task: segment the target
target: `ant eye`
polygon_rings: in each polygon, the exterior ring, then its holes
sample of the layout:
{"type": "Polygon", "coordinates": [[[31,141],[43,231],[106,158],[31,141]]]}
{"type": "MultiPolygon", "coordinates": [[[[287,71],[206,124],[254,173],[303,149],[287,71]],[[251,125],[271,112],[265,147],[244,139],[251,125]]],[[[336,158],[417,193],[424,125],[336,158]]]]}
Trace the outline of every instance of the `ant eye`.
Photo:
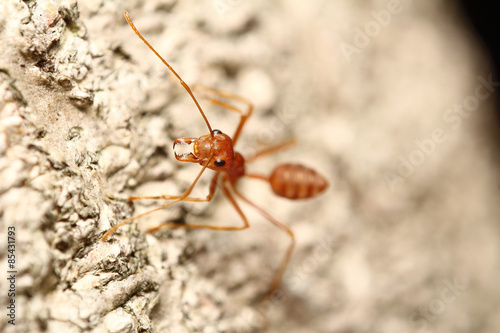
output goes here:
{"type": "Polygon", "coordinates": [[[215,161],[214,164],[215,166],[219,167],[223,167],[225,165],[225,161],[223,160],[219,160],[219,159],[215,161]]]}
{"type": "Polygon", "coordinates": [[[219,131],[221,130],[215,129],[213,130],[213,134],[220,134],[223,132],[219,131]]]}

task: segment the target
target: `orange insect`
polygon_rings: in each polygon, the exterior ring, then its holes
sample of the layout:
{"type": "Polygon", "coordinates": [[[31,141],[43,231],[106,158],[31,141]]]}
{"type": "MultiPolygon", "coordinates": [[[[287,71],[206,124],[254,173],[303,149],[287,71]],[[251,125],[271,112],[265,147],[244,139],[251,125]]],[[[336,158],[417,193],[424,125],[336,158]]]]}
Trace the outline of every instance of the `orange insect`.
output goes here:
{"type": "Polygon", "coordinates": [[[263,175],[246,172],[245,163],[252,161],[259,157],[273,153],[293,144],[292,140],[266,149],[244,159],[242,155],[233,149],[246,122],[253,110],[252,104],[246,99],[227,92],[205,87],[197,87],[206,93],[216,97],[208,98],[209,102],[240,114],[239,124],[232,138],[218,130],[212,128],[197,100],[189,87],[174,70],[143,37],[133,24],[127,12],[124,12],[125,18],[138,37],[153,51],[177,78],[191,97],[208,127],[209,133],[198,138],[182,138],[175,140],[173,145],[175,158],[182,162],[199,163],[203,167],[187,190],[179,196],[166,195],[130,197],[129,201],[148,199],[163,199],[172,201],[159,207],[125,220],[108,230],[102,238],[103,242],[120,227],[146,215],[173,205],[181,201],[202,202],[210,201],[213,197],[218,183],[226,196],[243,220],[243,226],[217,226],[197,224],[164,223],[148,231],[152,232],[164,228],[206,229],[232,231],[245,229],[249,227],[248,220],[236,201],[236,197],[250,205],[277,227],[286,232],[290,239],[290,244],[280,264],[275,272],[269,288],[263,299],[271,294],[278,288],[294,247],[295,239],[293,232],[283,223],[266,211],[245,197],[236,187],[237,181],[243,177],[257,178],[269,182],[274,192],[279,196],[291,199],[299,199],[310,198],[324,191],[328,184],[322,176],[310,168],[297,164],[282,164],[276,167],[269,177],[263,175]],[[197,182],[208,167],[216,172],[211,181],[208,195],[204,198],[194,198],[189,196],[197,182]],[[221,100],[222,98],[239,102],[246,105],[246,110],[242,110],[221,100]],[[179,145],[189,145],[193,148],[191,152],[178,154],[175,149],[179,145]]]}

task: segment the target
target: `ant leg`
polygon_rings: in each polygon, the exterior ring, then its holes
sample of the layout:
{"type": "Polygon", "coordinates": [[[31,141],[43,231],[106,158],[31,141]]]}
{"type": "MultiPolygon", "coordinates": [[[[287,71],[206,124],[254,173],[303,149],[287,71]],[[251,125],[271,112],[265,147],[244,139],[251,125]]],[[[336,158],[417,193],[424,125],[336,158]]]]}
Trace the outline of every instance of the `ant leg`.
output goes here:
{"type": "Polygon", "coordinates": [[[152,228],[147,231],[152,232],[166,228],[174,228],[197,229],[207,229],[223,231],[234,231],[246,229],[250,226],[246,217],[234,198],[234,197],[227,185],[225,179],[221,186],[226,196],[234,207],[242,219],[244,224],[243,226],[218,226],[199,224],[183,224],[168,222],[170,223],[165,223],[153,228],[152,228]]]}
{"type": "Polygon", "coordinates": [[[290,139],[279,144],[265,148],[265,149],[261,150],[250,156],[245,158],[245,161],[248,163],[252,162],[257,159],[261,157],[266,155],[273,154],[281,150],[287,149],[297,144],[297,141],[294,139],[290,139]]]}
{"type": "MultiPolygon", "coordinates": [[[[198,198],[186,197],[182,199],[182,201],[199,202],[206,202],[211,201],[215,192],[216,188],[217,181],[220,173],[216,173],[212,179],[209,189],[209,194],[204,198],[198,198]]],[[[127,201],[146,200],[175,200],[181,198],[181,196],[162,195],[158,196],[143,196],[129,197],[127,201]]]]}
{"type": "Polygon", "coordinates": [[[211,103],[217,105],[235,112],[239,113],[241,118],[238,126],[233,136],[232,137],[233,145],[235,145],[244,125],[246,121],[251,115],[253,111],[253,104],[247,99],[229,92],[208,87],[198,84],[193,86],[193,90],[203,93],[203,91],[207,92],[217,97],[216,98],[212,98],[206,95],[201,97],[207,99],[211,103]],[[246,105],[246,110],[244,111],[230,104],[218,99],[219,98],[223,98],[235,101],[240,102],[246,105]]]}
{"type": "Polygon", "coordinates": [[[139,218],[147,215],[159,210],[161,210],[175,204],[176,203],[182,201],[189,196],[189,195],[200,178],[210,162],[214,158],[215,154],[213,154],[205,163],[195,179],[188,189],[180,196],[175,200],[146,212],[125,220],[116,225],[107,231],[101,239],[103,242],[120,227],[129,223],[139,218]]]}
{"type": "MultiPolygon", "coordinates": [[[[279,144],[269,147],[257,152],[249,157],[245,158],[245,162],[248,163],[252,162],[257,159],[261,157],[266,155],[273,154],[281,150],[289,148],[297,143],[295,139],[290,139],[279,144]]],[[[245,173],[245,176],[251,178],[260,179],[266,181],[270,181],[269,177],[261,174],[253,173],[245,173]]]]}
{"type": "Polygon", "coordinates": [[[269,297],[277,290],[280,285],[282,278],[288,264],[295,245],[295,238],[294,234],[290,228],[282,222],[280,221],[265,210],[254,203],[248,199],[235,189],[234,191],[239,198],[254,208],[262,215],[272,223],[280,229],[287,233],[290,239],[290,243],[286,252],[280,264],[275,272],[268,290],[261,298],[261,302],[265,301],[269,297]]]}

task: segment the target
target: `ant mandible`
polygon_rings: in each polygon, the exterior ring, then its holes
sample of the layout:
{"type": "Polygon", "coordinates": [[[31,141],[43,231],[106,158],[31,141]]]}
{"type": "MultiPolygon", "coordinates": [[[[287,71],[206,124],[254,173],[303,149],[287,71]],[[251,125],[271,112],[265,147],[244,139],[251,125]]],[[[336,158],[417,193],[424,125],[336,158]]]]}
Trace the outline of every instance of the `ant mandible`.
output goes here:
{"type": "Polygon", "coordinates": [[[164,195],[129,197],[129,201],[148,199],[156,199],[173,200],[168,203],[123,221],[108,230],[102,238],[103,242],[120,227],[151,213],[164,209],[181,201],[200,202],[208,202],[213,198],[218,182],[224,193],[243,221],[243,226],[219,226],[195,224],[164,223],[148,231],[151,232],[165,228],[205,229],[231,231],[242,230],[250,227],[247,218],[236,201],[236,197],[251,206],[272,223],[286,233],[290,239],[290,243],[284,256],[275,272],[268,291],[264,294],[263,299],[271,295],[279,287],[283,274],[290,259],[295,243],[294,233],[283,223],[266,211],[245,197],[236,187],[237,181],[243,177],[257,178],[268,182],[276,195],[291,199],[300,199],[311,198],[325,190],[328,185],[326,179],[312,169],[299,164],[282,164],[277,166],[269,177],[260,174],[248,173],[245,168],[245,162],[250,162],[262,156],[277,152],[293,144],[292,140],[263,150],[245,159],[241,154],[233,150],[245,123],[252,113],[253,107],[252,103],[245,98],[223,91],[206,87],[199,87],[206,93],[216,97],[208,98],[208,102],[238,113],[241,117],[237,128],[232,138],[218,129],[213,129],[189,86],[185,83],[173,68],[168,64],[140,33],[132,22],[129,15],[125,10],[124,15],[128,23],[137,35],[168,68],[175,76],[191,97],[208,127],[209,133],[198,138],[184,138],[176,139],[173,144],[175,158],[179,161],[186,162],[199,163],[203,167],[187,190],[179,196],[164,195]],[[211,181],[208,195],[204,198],[188,197],[207,167],[216,172],[211,181]],[[192,152],[177,154],[176,149],[177,145],[192,145],[192,152]],[[225,102],[221,99],[236,101],[246,105],[245,111],[225,102]]]}

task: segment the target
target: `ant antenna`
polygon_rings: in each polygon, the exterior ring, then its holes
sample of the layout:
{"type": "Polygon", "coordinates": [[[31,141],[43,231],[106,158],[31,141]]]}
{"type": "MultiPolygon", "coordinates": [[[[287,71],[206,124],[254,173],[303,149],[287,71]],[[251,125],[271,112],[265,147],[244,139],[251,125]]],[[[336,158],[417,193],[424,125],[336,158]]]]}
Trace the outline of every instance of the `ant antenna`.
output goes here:
{"type": "Polygon", "coordinates": [[[214,135],[210,124],[197,100],[189,87],[181,78],[177,73],[168,63],[149,43],[141,34],[137,29],[133,23],[127,11],[124,11],[124,16],[128,23],[137,35],[156,55],[169,69],[179,80],[181,84],[192,98],[194,102],[199,110],[207,126],[212,137],[214,137],[214,135]]]}

